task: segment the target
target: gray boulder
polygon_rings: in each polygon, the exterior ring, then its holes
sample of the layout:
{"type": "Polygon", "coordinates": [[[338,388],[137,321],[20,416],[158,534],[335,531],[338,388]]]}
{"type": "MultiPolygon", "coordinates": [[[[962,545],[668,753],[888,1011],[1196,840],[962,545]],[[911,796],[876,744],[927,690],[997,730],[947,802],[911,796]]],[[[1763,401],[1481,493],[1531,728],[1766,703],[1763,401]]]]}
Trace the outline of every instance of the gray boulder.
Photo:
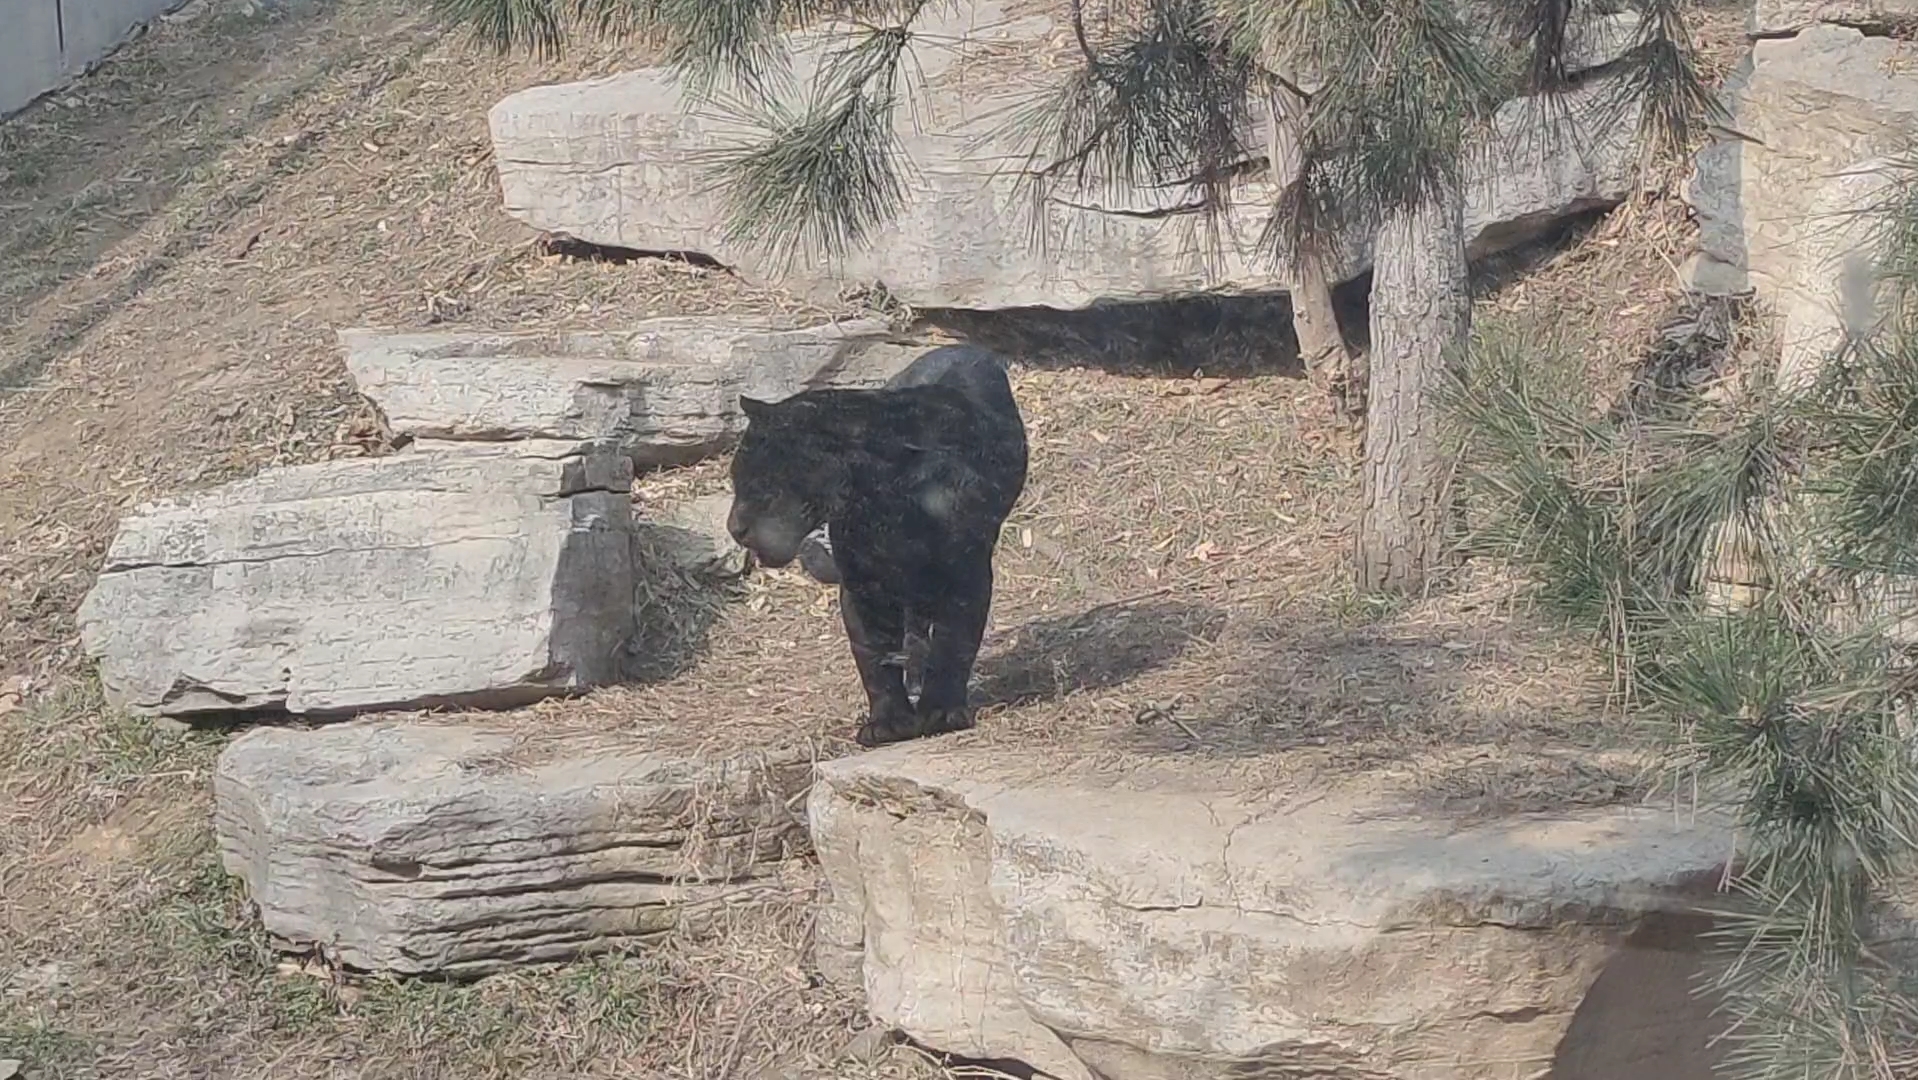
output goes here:
{"type": "Polygon", "coordinates": [[[805,788],[811,767],[804,749],[708,756],[652,750],[640,735],[537,734],[505,727],[381,718],[303,731],[258,727],[235,739],[220,757],[214,776],[215,824],[223,865],[243,881],[274,944],[290,951],[318,950],[349,968],[404,974],[474,975],[630,945],[716,910],[768,880],[777,862],[807,849],[803,825],[791,805],[805,788]]]}
{"type": "Polygon", "coordinates": [[[1682,916],[1706,895],[1730,846],[1730,822],[1709,815],[1681,824],[1669,810],[1621,807],[1476,822],[1412,813],[1409,796],[1372,776],[1290,784],[1281,795],[1211,758],[1189,762],[1107,758],[1078,769],[956,737],[899,746],[821,764],[809,801],[810,834],[831,895],[818,920],[820,968],[830,977],[862,988],[876,1020],[943,1050],[975,1057],[1014,1058],[1066,1080],[1220,1080],[1257,1075],[1432,1080],[1544,1075],[1576,1045],[1599,1065],[1552,1076],[1624,1077],[1654,1063],[1619,1056],[1648,1046],[1678,1058],[1700,1054],[1715,1027],[1679,964],[1654,979],[1612,974],[1645,968],[1631,943],[1636,928],[1682,916]],[[1631,983],[1623,1001],[1597,1002],[1620,977],[1631,983]]]}
{"type": "Polygon", "coordinates": [[[1844,282],[1871,253],[1879,231],[1869,212],[1883,202],[1891,174],[1887,164],[1903,157],[1918,127],[1918,81],[1908,73],[1918,60],[1918,46],[1891,38],[1867,35],[1846,27],[1817,22],[1786,38],[1756,41],[1749,65],[1727,89],[1738,135],[1723,135],[1699,154],[1692,198],[1704,243],[1693,269],[1693,282],[1707,291],[1735,292],[1748,287],[1773,315],[1781,380],[1800,386],[1815,375],[1844,333],[1844,282]]]}
{"type": "Polygon", "coordinates": [[[1751,10],[1751,31],[1754,36],[1777,37],[1791,35],[1815,25],[1824,24],[1879,30],[1911,25],[1918,20],[1918,4],[1910,0],[1756,0],[1751,10]]]}
{"type": "Polygon", "coordinates": [[[776,399],[808,387],[884,337],[886,324],[875,319],[803,327],[767,317],[702,316],[650,319],[622,332],[504,333],[464,332],[387,333],[357,328],[339,333],[349,371],[361,391],[382,409],[394,433],[427,443],[555,440],[618,447],[639,467],[687,463],[723,450],[744,426],[736,404],[739,394],[776,399]]]}
{"type": "Polygon", "coordinates": [[[402,454],[274,469],[244,481],[143,507],[122,521],[98,580],[79,609],[82,640],[112,701],[136,713],[175,715],[270,709],[330,717],[369,709],[448,704],[505,707],[616,680],[632,621],[631,464],[618,454],[583,453],[536,443],[438,455],[402,454]]]}
{"type": "MultiPolygon", "coordinates": [[[[899,122],[899,137],[914,167],[904,209],[865,246],[840,258],[801,258],[786,264],[724,240],[725,206],[709,177],[709,153],[753,136],[734,119],[705,110],[690,112],[669,74],[660,68],[528,89],[502,100],[489,115],[506,210],[528,224],[595,242],[649,251],[702,251],[753,279],[819,297],[834,295],[847,283],[882,282],[891,294],[918,308],[1080,307],[1098,300],[1153,300],[1210,290],[1266,291],[1283,279],[1258,241],[1274,195],[1268,177],[1242,181],[1223,250],[1209,257],[1198,215],[1177,212],[1182,193],[1134,194],[1122,203],[1090,197],[1051,201],[1034,222],[1017,181],[1029,143],[1006,119],[1047,93],[1072,46],[1069,32],[1044,14],[1023,15],[994,0],[927,9],[899,122]]],[[[1573,214],[1619,203],[1636,183],[1635,115],[1600,115],[1594,110],[1613,93],[1609,79],[1602,77],[1570,97],[1563,117],[1514,101],[1500,114],[1494,148],[1469,177],[1467,225],[1473,255],[1485,255],[1528,240],[1573,214]]],[[[1579,33],[1580,60],[1599,65],[1630,41],[1626,23],[1606,20],[1579,33]]],[[[805,85],[840,38],[818,29],[793,36],[794,85],[805,85]]],[[[1370,259],[1369,240],[1357,235],[1349,241],[1344,277],[1362,273],[1370,259]]]]}

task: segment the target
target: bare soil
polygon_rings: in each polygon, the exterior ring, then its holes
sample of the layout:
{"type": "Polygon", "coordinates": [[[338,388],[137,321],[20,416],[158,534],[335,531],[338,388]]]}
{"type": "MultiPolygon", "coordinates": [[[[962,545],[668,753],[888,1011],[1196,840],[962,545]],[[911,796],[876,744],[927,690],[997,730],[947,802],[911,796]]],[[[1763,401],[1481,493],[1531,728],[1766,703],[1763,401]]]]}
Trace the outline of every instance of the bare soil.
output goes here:
{"type": "MultiPolygon", "coordinates": [[[[345,978],[273,957],[212,852],[206,777],[225,735],[164,730],[105,709],[81,662],[73,616],[122,512],[139,501],[284,464],[384,451],[382,423],[348,382],[333,335],[342,326],[614,327],[650,315],[808,308],[724,273],[664,262],[602,263],[548,255],[499,209],[484,115],[513,89],[636,66],[639,50],[597,46],[549,63],[480,54],[396,0],[347,0],[267,9],[197,0],[73,86],[0,125],[0,1054],[38,1077],[500,1077],[525,1074],[685,1077],[933,1075],[921,1054],[872,1042],[855,996],[820,985],[804,970],[811,874],[797,866],[790,896],[725,930],[632,954],[459,985],[345,978]]],[[[1029,349],[1014,381],[1033,439],[1032,481],[1006,533],[979,693],[988,706],[968,740],[1114,772],[1165,759],[1269,782],[1281,768],[1376,769],[1411,778],[1430,807],[1464,815],[1633,799],[1644,792],[1636,766],[1586,691],[1597,671],[1588,649],[1533,619],[1497,570],[1471,567],[1421,601],[1383,607],[1356,599],[1346,581],[1357,441],[1307,388],[1249,342],[1260,334],[1216,321],[1165,356],[1165,334],[1134,343],[1134,363],[1058,345],[1029,349]]],[[[848,753],[860,699],[831,593],[791,573],[760,574],[691,641],[689,662],[660,680],[530,709],[506,722],[666,741],[811,740],[825,753],[848,753]]],[[[1593,377],[1621,382],[1672,301],[1690,233],[1673,187],[1623,209],[1488,292],[1480,315],[1584,330],[1593,377]]],[[[722,462],[643,479],[639,501],[725,488],[722,462]]],[[[1729,50],[1736,16],[1711,13],[1700,34],[1729,50]]]]}

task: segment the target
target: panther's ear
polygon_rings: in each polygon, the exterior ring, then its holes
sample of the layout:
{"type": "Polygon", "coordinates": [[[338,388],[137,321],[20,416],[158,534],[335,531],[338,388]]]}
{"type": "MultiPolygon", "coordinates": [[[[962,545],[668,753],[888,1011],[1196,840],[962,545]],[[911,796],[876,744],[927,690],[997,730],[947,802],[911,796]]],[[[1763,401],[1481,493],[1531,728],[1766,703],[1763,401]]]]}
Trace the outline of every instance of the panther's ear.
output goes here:
{"type": "Polygon", "coordinates": [[[750,420],[765,418],[770,412],[772,408],[772,403],[742,395],[738,399],[741,412],[750,420]]]}

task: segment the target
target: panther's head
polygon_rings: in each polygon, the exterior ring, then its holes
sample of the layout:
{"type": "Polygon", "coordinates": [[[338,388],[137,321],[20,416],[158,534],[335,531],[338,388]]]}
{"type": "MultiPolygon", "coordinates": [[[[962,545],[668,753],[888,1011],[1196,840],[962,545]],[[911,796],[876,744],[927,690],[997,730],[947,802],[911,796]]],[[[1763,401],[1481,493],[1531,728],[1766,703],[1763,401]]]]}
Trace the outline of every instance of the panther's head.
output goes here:
{"type": "Polygon", "coordinates": [[[788,443],[780,405],[742,396],[738,403],[748,422],[732,461],[733,501],[726,526],[734,539],[766,566],[777,568],[792,563],[806,538],[824,521],[824,512],[803,494],[800,485],[805,479],[796,474],[794,450],[788,443]]]}

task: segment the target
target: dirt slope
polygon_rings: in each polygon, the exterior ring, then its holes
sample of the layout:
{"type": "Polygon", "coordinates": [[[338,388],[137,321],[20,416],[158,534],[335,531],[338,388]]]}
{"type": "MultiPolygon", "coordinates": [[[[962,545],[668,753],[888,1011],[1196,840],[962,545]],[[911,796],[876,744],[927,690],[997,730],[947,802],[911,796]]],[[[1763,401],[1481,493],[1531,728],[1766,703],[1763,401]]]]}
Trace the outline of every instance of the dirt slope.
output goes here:
{"type": "Polygon", "coordinates": [[[541,258],[528,247],[529,233],[499,213],[484,118],[489,104],[515,88],[618,67],[614,50],[544,66],[476,58],[401,5],[344,0],[319,14],[205,7],[202,0],[77,85],[0,128],[0,386],[18,387],[0,407],[0,577],[9,583],[0,611],[0,671],[64,660],[73,642],[69,617],[122,504],[247,473],[261,466],[355,452],[376,434],[346,381],[332,335],[342,325],[422,326],[448,318],[476,326],[592,323],[780,301],[654,266],[620,271],[541,258]]]}

